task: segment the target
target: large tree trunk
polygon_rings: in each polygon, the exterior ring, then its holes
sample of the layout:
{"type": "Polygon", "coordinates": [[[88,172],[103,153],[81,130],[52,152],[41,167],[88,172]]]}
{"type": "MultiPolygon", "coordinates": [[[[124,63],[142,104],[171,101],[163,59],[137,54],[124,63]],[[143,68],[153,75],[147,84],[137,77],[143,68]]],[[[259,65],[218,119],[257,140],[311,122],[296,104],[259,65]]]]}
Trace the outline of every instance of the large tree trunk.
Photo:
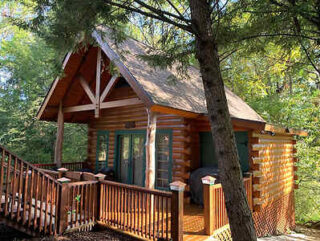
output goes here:
{"type": "Polygon", "coordinates": [[[246,196],[236,145],[225,93],[223,80],[221,74],[218,53],[218,47],[213,35],[212,22],[210,18],[210,8],[207,0],[189,0],[190,4],[191,14],[193,29],[196,33],[196,56],[199,62],[205,92],[209,118],[211,126],[211,130],[213,138],[220,171],[220,177],[225,196],[225,201],[233,240],[257,240],[252,216],[246,196]]]}

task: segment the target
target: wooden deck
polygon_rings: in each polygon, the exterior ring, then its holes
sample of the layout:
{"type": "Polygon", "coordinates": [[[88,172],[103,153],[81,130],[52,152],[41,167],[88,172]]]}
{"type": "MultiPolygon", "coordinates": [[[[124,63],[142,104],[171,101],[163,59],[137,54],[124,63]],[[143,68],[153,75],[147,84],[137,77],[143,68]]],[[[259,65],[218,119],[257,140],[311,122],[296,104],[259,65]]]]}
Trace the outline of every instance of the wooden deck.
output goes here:
{"type": "Polygon", "coordinates": [[[200,206],[193,204],[185,204],[184,207],[184,216],[183,220],[184,230],[184,235],[183,240],[186,241],[191,241],[195,240],[199,241],[206,240],[210,240],[210,236],[206,235],[205,236],[204,223],[204,217],[203,208],[200,206]]]}

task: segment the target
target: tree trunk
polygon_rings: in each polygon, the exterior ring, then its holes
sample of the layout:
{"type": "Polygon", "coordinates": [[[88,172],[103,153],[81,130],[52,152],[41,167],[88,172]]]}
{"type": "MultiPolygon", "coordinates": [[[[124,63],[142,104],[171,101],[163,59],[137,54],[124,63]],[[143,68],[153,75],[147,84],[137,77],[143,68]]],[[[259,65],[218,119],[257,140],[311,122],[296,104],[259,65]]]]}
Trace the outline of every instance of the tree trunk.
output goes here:
{"type": "Polygon", "coordinates": [[[252,216],[246,196],[236,145],[225,93],[223,80],[221,74],[217,44],[213,35],[212,22],[210,16],[210,7],[207,0],[189,0],[190,4],[192,23],[196,39],[196,57],[199,61],[205,93],[210,124],[220,171],[220,177],[225,196],[225,200],[233,241],[251,240],[257,240],[252,216]]]}

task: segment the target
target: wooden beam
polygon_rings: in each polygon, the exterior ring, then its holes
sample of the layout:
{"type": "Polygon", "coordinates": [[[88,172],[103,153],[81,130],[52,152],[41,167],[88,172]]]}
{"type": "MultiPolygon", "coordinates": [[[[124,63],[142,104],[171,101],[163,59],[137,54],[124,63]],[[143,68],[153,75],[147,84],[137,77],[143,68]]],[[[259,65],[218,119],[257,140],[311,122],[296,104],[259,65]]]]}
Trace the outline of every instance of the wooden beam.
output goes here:
{"type": "Polygon", "coordinates": [[[101,48],[98,48],[97,58],[96,75],[96,88],[95,105],[95,118],[99,118],[100,110],[100,92],[101,74],[101,48]]]}
{"type": "Polygon", "coordinates": [[[100,102],[101,104],[110,92],[114,85],[115,85],[119,78],[118,79],[118,75],[113,75],[112,77],[105,88],[102,94],[101,93],[100,102]]]}
{"type": "Polygon", "coordinates": [[[95,109],[95,105],[93,104],[89,104],[87,105],[83,105],[75,106],[67,107],[63,108],[63,113],[77,112],[84,111],[93,110],[95,109]]]}
{"type": "Polygon", "coordinates": [[[97,42],[100,46],[103,51],[107,56],[110,60],[112,62],[118,67],[119,71],[123,77],[124,77],[135,92],[144,103],[147,107],[151,107],[153,105],[153,101],[149,95],[137,81],[135,78],[120,59],[120,56],[114,52],[110,46],[106,43],[98,33],[98,32],[94,31],[92,35],[93,37],[97,42]]]}
{"type": "Polygon", "coordinates": [[[112,101],[100,103],[100,108],[102,109],[118,107],[128,106],[132,105],[143,104],[143,102],[138,98],[130,98],[128,99],[119,100],[115,101],[112,101]]]}
{"type": "Polygon", "coordinates": [[[80,83],[83,88],[93,104],[95,104],[96,99],[94,95],[91,90],[91,89],[86,81],[82,75],[78,75],[79,79],[80,79],[80,83]]]}
{"type": "Polygon", "coordinates": [[[147,109],[148,117],[147,133],[146,140],[146,172],[145,187],[150,189],[154,189],[155,187],[155,179],[156,173],[155,175],[156,161],[155,149],[156,135],[156,130],[157,114],[149,109],[147,109]]]}
{"type": "Polygon", "coordinates": [[[54,159],[54,163],[56,163],[57,167],[61,167],[62,159],[63,138],[64,132],[64,118],[62,106],[62,102],[60,102],[59,106],[57,124],[57,131],[55,147],[54,159]]]}
{"type": "MultiPolygon", "coordinates": [[[[36,118],[39,119],[40,119],[54,91],[60,79],[58,76],[54,81],[48,93],[37,114],[36,118]]],[[[63,61],[62,67],[63,69],[64,70],[72,54],[71,50],[65,57],[63,61]]]]}

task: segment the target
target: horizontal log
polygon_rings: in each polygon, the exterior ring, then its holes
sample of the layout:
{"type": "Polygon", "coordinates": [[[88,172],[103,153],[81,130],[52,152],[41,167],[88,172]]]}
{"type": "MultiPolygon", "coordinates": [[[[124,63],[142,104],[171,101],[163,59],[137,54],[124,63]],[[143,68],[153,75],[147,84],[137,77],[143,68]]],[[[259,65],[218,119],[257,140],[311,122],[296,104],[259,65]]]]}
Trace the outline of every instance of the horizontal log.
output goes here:
{"type": "Polygon", "coordinates": [[[268,158],[264,159],[262,158],[252,158],[253,163],[256,164],[268,164],[268,163],[272,165],[282,162],[285,163],[290,162],[294,162],[293,157],[294,159],[293,155],[291,155],[288,157],[279,155],[272,158],[268,158]]]}
{"type": "Polygon", "coordinates": [[[252,150],[263,150],[278,149],[276,150],[281,149],[293,149],[293,145],[291,144],[256,144],[252,146],[252,150]]]}
{"type": "Polygon", "coordinates": [[[272,136],[268,134],[261,134],[254,132],[252,133],[252,137],[258,137],[260,139],[264,139],[279,140],[292,140],[295,138],[292,136],[288,136],[278,135],[272,136]]]}

